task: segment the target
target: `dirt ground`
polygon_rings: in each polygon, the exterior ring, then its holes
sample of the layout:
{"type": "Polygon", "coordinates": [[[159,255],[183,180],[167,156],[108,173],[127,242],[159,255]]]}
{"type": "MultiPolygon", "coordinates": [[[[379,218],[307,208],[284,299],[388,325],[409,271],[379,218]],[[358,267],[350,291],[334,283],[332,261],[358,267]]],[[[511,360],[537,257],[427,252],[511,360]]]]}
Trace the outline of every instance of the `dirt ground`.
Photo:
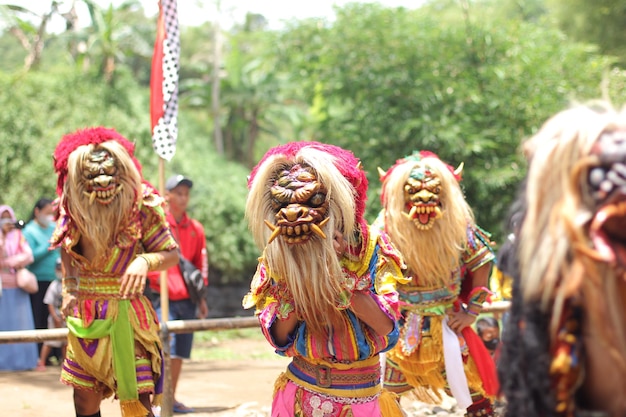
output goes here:
{"type": "MultiPolygon", "coordinates": [[[[289,360],[276,356],[261,355],[262,359],[236,360],[189,360],[184,363],[177,396],[180,401],[195,409],[195,413],[188,415],[196,417],[265,417],[269,416],[274,379],[285,369],[289,360]]],[[[2,406],[2,416],[21,417],[73,417],[72,389],[59,382],[60,367],[51,365],[45,372],[0,372],[0,398],[2,406]]],[[[403,405],[410,416],[436,415],[461,416],[464,413],[455,412],[453,399],[437,407],[427,406],[403,399],[403,405]]],[[[270,346],[263,340],[235,340],[226,343],[223,348],[249,352],[252,359],[256,353],[272,352],[270,346]]],[[[103,401],[101,409],[103,417],[120,417],[119,402],[110,399],[103,401]]]]}

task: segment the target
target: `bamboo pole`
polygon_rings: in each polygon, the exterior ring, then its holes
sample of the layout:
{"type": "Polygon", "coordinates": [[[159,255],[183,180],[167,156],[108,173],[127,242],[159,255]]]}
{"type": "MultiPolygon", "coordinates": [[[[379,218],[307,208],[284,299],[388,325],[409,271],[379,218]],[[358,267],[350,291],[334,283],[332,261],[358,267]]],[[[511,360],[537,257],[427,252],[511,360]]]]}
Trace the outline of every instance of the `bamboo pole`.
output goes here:
{"type": "MultiPolygon", "coordinates": [[[[238,317],[236,318],[202,319],[192,320],[175,320],[167,322],[166,326],[168,333],[189,333],[210,330],[216,331],[245,328],[254,328],[260,326],[257,317],[238,317]]],[[[66,339],[68,334],[68,328],[60,328],[56,329],[23,330],[19,331],[0,331],[0,344],[57,341],[66,339]]]]}
{"type": "MultiPolygon", "coordinates": [[[[229,318],[178,320],[168,321],[165,326],[168,333],[190,333],[198,331],[205,331],[209,330],[216,331],[258,327],[259,323],[257,317],[231,317],[229,318]]],[[[65,327],[61,329],[47,329],[33,330],[11,331],[0,331],[0,344],[13,343],[18,343],[54,341],[64,340],[67,337],[68,331],[65,327]]],[[[486,313],[503,313],[509,310],[511,303],[508,301],[500,301],[485,304],[483,310],[486,313]]]]}
{"type": "MultiPolygon", "coordinates": [[[[162,270],[160,273],[159,288],[160,286],[160,306],[161,314],[160,321],[162,324],[160,330],[160,338],[162,346],[163,364],[163,393],[161,403],[161,414],[165,417],[171,417],[173,414],[173,409],[174,395],[172,391],[171,372],[171,360],[169,327],[167,322],[169,318],[169,298],[167,278],[167,270],[162,270]]],[[[162,196],[165,195],[165,160],[159,156],[158,172],[159,182],[159,192],[162,196]]]]}

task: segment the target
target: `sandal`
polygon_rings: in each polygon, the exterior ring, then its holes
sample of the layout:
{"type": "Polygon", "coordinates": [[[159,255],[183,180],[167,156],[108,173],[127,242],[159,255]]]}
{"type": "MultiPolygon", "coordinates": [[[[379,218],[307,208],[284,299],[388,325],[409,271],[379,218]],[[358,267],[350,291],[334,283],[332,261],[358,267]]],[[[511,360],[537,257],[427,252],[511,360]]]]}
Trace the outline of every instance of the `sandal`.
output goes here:
{"type": "Polygon", "coordinates": [[[177,401],[173,403],[173,412],[182,414],[191,413],[195,412],[196,411],[192,408],[188,407],[182,403],[177,401]]]}

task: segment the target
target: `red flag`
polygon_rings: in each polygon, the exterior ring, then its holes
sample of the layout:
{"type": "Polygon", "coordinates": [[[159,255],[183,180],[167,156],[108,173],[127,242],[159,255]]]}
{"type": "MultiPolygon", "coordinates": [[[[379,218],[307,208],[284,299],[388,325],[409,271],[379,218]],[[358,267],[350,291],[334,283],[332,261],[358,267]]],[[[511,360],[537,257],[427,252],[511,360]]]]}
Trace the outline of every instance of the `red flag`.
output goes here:
{"type": "Polygon", "coordinates": [[[157,23],[157,31],[152,62],[150,86],[151,97],[150,102],[151,127],[153,147],[159,156],[169,161],[174,155],[177,136],[178,88],[178,77],[180,46],[177,7],[177,0],[160,0],[159,5],[159,13],[157,23]]]}

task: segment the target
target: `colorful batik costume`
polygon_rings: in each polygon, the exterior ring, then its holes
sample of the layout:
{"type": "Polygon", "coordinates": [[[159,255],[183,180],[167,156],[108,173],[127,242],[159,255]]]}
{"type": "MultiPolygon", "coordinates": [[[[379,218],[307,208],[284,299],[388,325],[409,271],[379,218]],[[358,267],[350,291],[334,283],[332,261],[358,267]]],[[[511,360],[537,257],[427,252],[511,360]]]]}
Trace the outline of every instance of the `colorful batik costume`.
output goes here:
{"type": "Polygon", "coordinates": [[[148,298],[141,296],[125,300],[120,297],[120,279],[127,267],[137,254],[144,252],[155,252],[175,249],[177,245],[168,228],[162,206],[163,200],[150,186],[143,184],[143,197],[129,216],[129,226],[121,233],[105,259],[99,259],[91,263],[74,250],[81,237],[71,217],[60,206],[60,217],[51,244],[61,247],[71,256],[71,264],[78,279],[77,304],[73,317],[68,317],[67,322],[69,330],[67,355],[62,367],[61,379],[64,383],[80,389],[102,392],[105,398],[115,393],[121,399],[143,393],[155,393],[155,403],[162,392],[162,353],[157,316],[148,298]]]}
{"type": "MultiPolygon", "coordinates": [[[[256,306],[263,333],[279,355],[293,357],[286,371],[276,380],[272,416],[310,416],[329,417],[399,415],[395,395],[382,390],[379,353],[387,351],[397,342],[398,334],[397,323],[389,334],[380,337],[357,318],[349,308],[349,298],[342,307],[349,330],[347,334],[335,334],[328,340],[314,337],[307,329],[306,323],[300,322],[290,341],[284,346],[277,345],[270,333],[270,328],[275,320],[285,318],[295,310],[288,291],[279,277],[274,277],[261,260],[251,286],[251,291],[244,300],[244,307],[256,306]]],[[[342,263],[346,277],[354,282],[355,289],[368,289],[382,311],[395,322],[398,316],[398,298],[395,288],[398,281],[402,282],[402,259],[384,236],[372,230],[359,255],[350,259],[344,255],[342,263]]]]}
{"type": "MultiPolygon", "coordinates": [[[[457,308],[462,300],[461,293],[464,280],[471,279],[471,272],[494,260],[494,256],[484,236],[477,230],[470,230],[467,249],[463,255],[463,266],[452,274],[452,284],[446,288],[429,288],[421,286],[418,277],[412,277],[410,283],[398,286],[399,298],[401,302],[400,337],[397,346],[388,353],[385,374],[385,385],[400,390],[414,387],[418,398],[423,400],[440,399],[437,391],[442,389],[452,396],[446,375],[451,369],[445,363],[444,345],[458,337],[462,362],[458,361],[454,362],[454,374],[465,372],[470,393],[473,399],[484,396],[483,382],[467,342],[463,336],[444,331],[442,324],[445,317],[445,311],[452,308],[457,308]]],[[[483,299],[475,302],[487,301],[483,299]]]]}
{"type": "Polygon", "coordinates": [[[490,293],[487,287],[494,256],[488,234],[476,226],[473,213],[460,186],[463,164],[455,169],[442,161],[438,156],[428,151],[419,151],[400,159],[386,172],[379,169],[382,185],[381,200],[383,208],[374,225],[386,232],[394,245],[400,251],[407,266],[406,274],[411,283],[398,287],[402,313],[399,342],[387,355],[384,382],[386,388],[397,393],[414,393],[420,400],[428,402],[439,401],[442,390],[455,398],[459,407],[466,410],[467,416],[493,416],[492,400],[498,391],[495,363],[470,324],[479,314],[490,293]]]}

